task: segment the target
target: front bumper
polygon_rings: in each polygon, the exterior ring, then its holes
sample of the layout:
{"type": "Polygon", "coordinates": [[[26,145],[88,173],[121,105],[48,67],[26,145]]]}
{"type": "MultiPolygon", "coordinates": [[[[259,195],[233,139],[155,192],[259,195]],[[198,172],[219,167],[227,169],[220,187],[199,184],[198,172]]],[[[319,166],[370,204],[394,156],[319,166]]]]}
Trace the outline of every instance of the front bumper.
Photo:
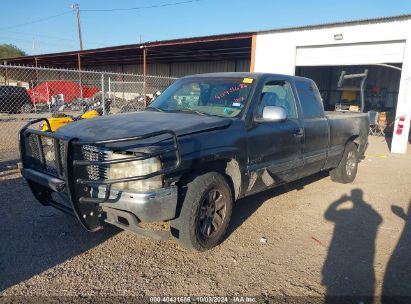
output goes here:
{"type": "Polygon", "coordinates": [[[20,148],[22,163],[22,174],[27,181],[35,197],[41,204],[54,206],[65,212],[75,215],[84,227],[91,232],[102,228],[102,219],[118,226],[121,220],[113,221],[113,217],[124,218],[121,214],[127,213],[127,218],[132,219],[127,227],[122,228],[131,230],[135,223],[163,221],[171,219],[175,217],[177,202],[177,188],[173,186],[167,186],[161,189],[144,193],[134,193],[116,190],[115,184],[146,179],[158,175],[166,176],[179,168],[181,161],[180,151],[176,136],[173,131],[167,130],[126,138],[120,138],[94,142],[88,142],[75,138],[68,138],[55,133],[41,131],[28,128],[33,122],[25,126],[20,132],[20,148]],[[147,174],[115,179],[110,179],[99,174],[114,164],[146,159],[159,156],[163,161],[163,169],[147,174]],[[113,159],[105,157],[107,151],[115,150],[125,146],[124,151],[131,149],[135,153],[123,159],[113,159]],[[59,193],[58,197],[63,198],[64,204],[59,203],[54,197],[54,193],[59,193]],[[145,141],[149,141],[149,150],[140,147],[148,148],[145,141]]]}
{"type": "MultiPolygon", "coordinates": [[[[105,207],[114,209],[121,210],[131,213],[137,218],[139,222],[156,222],[169,220],[175,217],[176,211],[178,191],[176,185],[142,193],[135,193],[112,189],[106,202],[98,204],[101,207],[105,207]]],[[[62,192],[65,188],[65,184],[64,180],[30,169],[23,169],[22,174],[25,179],[31,182],[42,186],[54,192],[62,192]]],[[[91,197],[102,199],[105,198],[105,187],[100,187],[91,189],[91,197]]]]}
{"type": "MultiPolygon", "coordinates": [[[[176,216],[177,196],[177,186],[170,186],[172,187],[158,189],[143,193],[135,193],[111,189],[109,198],[106,203],[101,203],[100,206],[127,211],[133,214],[142,222],[158,222],[172,219],[176,216]]],[[[104,197],[104,192],[97,190],[93,190],[92,196],[96,196],[100,198],[104,197]]]]}

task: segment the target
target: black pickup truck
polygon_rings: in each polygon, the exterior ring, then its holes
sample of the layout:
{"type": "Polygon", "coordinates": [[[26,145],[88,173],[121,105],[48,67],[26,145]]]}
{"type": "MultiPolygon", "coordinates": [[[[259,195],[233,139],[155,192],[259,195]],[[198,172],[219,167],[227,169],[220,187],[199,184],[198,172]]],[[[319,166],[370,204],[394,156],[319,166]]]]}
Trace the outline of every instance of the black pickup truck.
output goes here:
{"type": "Polygon", "coordinates": [[[328,169],[333,181],[345,183],[352,182],[356,175],[358,162],[363,157],[368,141],[368,120],[366,114],[342,113],[325,113],[320,95],[314,81],[305,78],[275,74],[255,73],[214,73],[181,78],[164,91],[145,111],[108,116],[75,122],[53,132],[42,132],[31,127],[36,121],[30,123],[20,131],[22,172],[37,200],[44,205],[52,206],[75,216],[87,230],[96,231],[106,222],[153,238],[164,239],[171,233],[183,247],[200,251],[208,249],[222,241],[230,220],[234,200],[328,169]],[[170,222],[170,231],[148,229],[143,225],[148,222],[170,222]]]}

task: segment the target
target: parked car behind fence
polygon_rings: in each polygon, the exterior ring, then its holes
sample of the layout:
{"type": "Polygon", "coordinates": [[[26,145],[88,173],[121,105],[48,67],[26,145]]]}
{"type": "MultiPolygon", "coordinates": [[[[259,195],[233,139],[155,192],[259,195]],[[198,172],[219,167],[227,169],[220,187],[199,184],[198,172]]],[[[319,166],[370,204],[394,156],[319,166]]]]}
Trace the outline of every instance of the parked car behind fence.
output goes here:
{"type": "Polygon", "coordinates": [[[15,160],[18,156],[18,130],[29,120],[40,116],[49,117],[56,113],[70,115],[76,117],[98,104],[106,106],[102,114],[106,115],[122,112],[141,111],[145,105],[143,95],[147,96],[146,100],[148,103],[157,90],[162,91],[176,80],[170,77],[135,74],[97,71],[65,69],[59,68],[19,66],[0,64],[0,126],[2,130],[0,137],[0,162],[4,160],[15,160]]]}
{"type": "Polygon", "coordinates": [[[27,91],[24,87],[12,86],[0,86],[0,112],[5,113],[17,113],[21,112],[25,113],[31,109],[31,100],[29,95],[27,91]]]}

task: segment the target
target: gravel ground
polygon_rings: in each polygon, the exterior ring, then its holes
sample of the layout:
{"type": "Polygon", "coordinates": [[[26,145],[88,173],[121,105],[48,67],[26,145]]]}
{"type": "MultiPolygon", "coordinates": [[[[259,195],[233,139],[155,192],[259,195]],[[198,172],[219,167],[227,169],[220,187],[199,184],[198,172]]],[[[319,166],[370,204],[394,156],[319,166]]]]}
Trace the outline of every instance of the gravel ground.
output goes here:
{"type": "Polygon", "coordinates": [[[204,253],[190,253],[180,248],[172,241],[154,241],[110,227],[96,233],[87,233],[74,219],[51,208],[43,207],[35,201],[17,170],[4,167],[0,174],[0,219],[0,295],[80,295],[84,296],[101,295],[232,295],[236,294],[247,295],[315,296],[334,295],[380,295],[384,289],[385,294],[411,295],[411,208],[411,146],[406,156],[391,155],[383,138],[371,138],[366,160],[360,164],[358,176],[354,183],[346,185],[333,183],[326,174],[320,174],[289,185],[241,200],[234,207],[233,220],[226,240],[219,247],[204,253]],[[267,238],[267,243],[259,242],[262,237],[267,238]],[[399,212],[404,209],[408,216],[399,212]]]}

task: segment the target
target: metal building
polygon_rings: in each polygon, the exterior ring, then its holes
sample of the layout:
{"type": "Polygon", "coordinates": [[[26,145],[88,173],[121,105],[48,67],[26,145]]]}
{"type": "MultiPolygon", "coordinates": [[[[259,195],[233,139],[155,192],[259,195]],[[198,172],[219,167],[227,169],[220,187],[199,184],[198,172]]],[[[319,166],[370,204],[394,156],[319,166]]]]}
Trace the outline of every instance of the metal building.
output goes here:
{"type": "Polygon", "coordinates": [[[293,74],[310,77],[318,83],[320,91],[325,93],[327,100],[332,102],[338,92],[336,88],[342,69],[349,73],[359,73],[368,70],[365,89],[366,95],[365,101],[369,109],[375,106],[378,111],[392,114],[392,126],[393,136],[390,150],[395,153],[405,153],[409,139],[411,112],[411,15],[404,15],[392,17],[294,28],[257,32],[256,38],[255,56],[253,60],[254,71],[293,74]]]}

